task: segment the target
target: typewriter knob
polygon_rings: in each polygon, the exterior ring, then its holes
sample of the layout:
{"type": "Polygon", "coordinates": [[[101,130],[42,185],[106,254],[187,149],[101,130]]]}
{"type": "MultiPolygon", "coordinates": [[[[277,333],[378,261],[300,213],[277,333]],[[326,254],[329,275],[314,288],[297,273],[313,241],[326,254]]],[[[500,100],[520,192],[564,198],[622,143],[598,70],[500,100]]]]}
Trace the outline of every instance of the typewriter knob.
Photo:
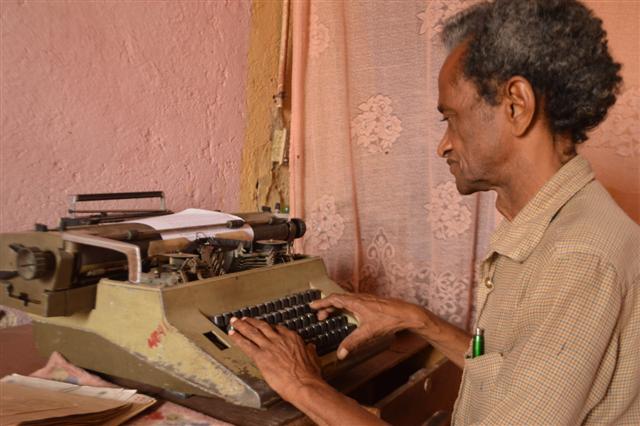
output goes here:
{"type": "Polygon", "coordinates": [[[21,246],[17,252],[17,272],[24,280],[30,280],[42,277],[46,275],[53,270],[55,263],[55,256],[49,251],[43,251],[35,247],[27,247],[21,246]]]}

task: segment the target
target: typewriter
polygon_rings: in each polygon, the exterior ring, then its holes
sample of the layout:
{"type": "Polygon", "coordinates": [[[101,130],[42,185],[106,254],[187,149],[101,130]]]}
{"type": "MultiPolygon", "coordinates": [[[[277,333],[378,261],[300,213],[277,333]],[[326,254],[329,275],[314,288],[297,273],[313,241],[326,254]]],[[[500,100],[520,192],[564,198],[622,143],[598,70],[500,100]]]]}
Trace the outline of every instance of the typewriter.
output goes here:
{"type": "Polygon", "coordinates": [[[320,322],[308,303],[343,289],[329,279],[321,259],[295,254],[292,242],[306,233],[304,221],[269,212],[234,214],[194,209],[174,213],[166,209],[163,192],[107,194],[81,194],[70,197],[69,211],[73,216],[62,218],[56,229],[37,224],[35,231],[0,234],[0,304],[31,313],[37,347],[45,356],[55,350],[76,365],[114,377],[133,380],[181,394],[217,397],[241,406],[264,408],[279,399],[266,383],[255,366],[227,337],[230,317],[250,316],[297,331],[305,341],[315,343],[324,375],[330,378],[383,348],[386,343],[378,342],[343,361],[338,361],[335,352],[339,343],[357,327],[357,320],[342,312],[320,322]],[[98,210],[78,209],[79,203],[139,199],[160,199],[160,209],[98,210]]]}

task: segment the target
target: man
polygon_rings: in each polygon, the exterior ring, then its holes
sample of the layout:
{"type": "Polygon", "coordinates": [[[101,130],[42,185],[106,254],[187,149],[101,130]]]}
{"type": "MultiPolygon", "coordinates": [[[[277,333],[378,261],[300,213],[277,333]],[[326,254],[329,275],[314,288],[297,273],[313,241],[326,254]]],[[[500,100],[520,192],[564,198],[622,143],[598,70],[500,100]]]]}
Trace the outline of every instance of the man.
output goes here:
{"type": "MultiPolygon", "coordinates": [[[[586,132],[600,123],[613,103],[620,83],[619,66],[611,59],[601,21],[576,0],[501,0],[476,6],[447,22],[443,39],[451,49],[439,76],[439,109],[448,126],[437,152],[446,159],[461,194],[490,190],[497,192],[497,207],[506,219],[496,230],[481,269],[481,282],[478,289],[476,326],[485,330],[485,355],[469,358],[470,335],[413,304],[366,295],[334,295],[313,303],[322,318],[336,308],[353,312],[360,327],[341,344],[337,355],[343,359],[354,348],[369,339],[407,329],[423,337],[465,371],[453,417],[456,424],[640,424],[640,228],[624,214],[594,177],[587,162],[576,153],[576,145],[586,139],[586,132]]],[[[252,358],[272,388],[319,424],[377,424],[381,421],[327,385],[321,378],[313,351],[295,333],[248,318],[235,321],[231,340],[252,358]]]]}

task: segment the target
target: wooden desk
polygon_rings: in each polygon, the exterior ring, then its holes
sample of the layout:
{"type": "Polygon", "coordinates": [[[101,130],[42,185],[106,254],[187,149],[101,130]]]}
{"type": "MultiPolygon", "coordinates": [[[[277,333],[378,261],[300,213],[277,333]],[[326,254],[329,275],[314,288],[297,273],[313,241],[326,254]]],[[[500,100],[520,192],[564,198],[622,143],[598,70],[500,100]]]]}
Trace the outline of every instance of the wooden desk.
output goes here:
{"type": "MultiPolygon", "coordinates": [[[[368,359],[331,382],[333,386],[365,405],[378,409],[383,420],[396,425],[420,425],[434,413],[443,410],[451,412],[458,390],[461,375],[461,371],[421,339],[409,333],[399,334],[390,348],[368,359]]],[[[260,425],[271,426],[312,424],[305,416],[288,403],[280,401],[264,410],[235,406],[220,399],[194,396],[184,398],[164,390],[129,381],[112,378],[108,379],[122,386],[136,388],[143,392],[174,402],[219,419],[238,425],[260,425]]],[[[36,352],[30,325],[0,330],[0,372],[2,376],[13,373],[28,374],[45,365],[46,359],[36,352]]]]}

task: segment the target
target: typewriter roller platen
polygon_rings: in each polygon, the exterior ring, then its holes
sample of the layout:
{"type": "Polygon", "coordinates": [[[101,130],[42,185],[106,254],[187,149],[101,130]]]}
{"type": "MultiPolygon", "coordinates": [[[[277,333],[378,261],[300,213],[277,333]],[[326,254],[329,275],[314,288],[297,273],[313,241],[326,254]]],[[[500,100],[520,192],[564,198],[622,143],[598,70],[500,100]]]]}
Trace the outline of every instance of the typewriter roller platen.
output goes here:
{"type": "MultiPolygon", "coordinates": [[[[292,241],[304,233],[304,222],[261,213],[234,216],[242,223],[230,223],[227,230],[215,237],[167,238],[151,227],[135,222],[135,214],[128,210],[123,218],[100,220],[110,214],[64,220],[58,229],[0,235],[1,304],[24,310],[32,314],[36,344],[45,355],[57,350],[73,364],[113,376],[133,380],[180,393],[219,397],[235,404],[258,408],[267,406],[278,399],[249,359],[230,343],[226,333],[229,315],[258,317],[270,323],[280,323],[299,332],[305,341],[316,343],[324,375],[331,377],[378,350],[382,345],[376,344],[350,356],[348,361],[338,361],[335,355],[337,344],[357,326],[355,319],[342,314],[320,323],[308,306],[309,301],[343,290],[329,279],[321,259],[296,255],[291,251],[292,241]],[[237,231],[252,226],[253,239],[243,238],[237,231]]],[[[144,211],[143,216],[168,215],[170,211],[144,211]]]]}

